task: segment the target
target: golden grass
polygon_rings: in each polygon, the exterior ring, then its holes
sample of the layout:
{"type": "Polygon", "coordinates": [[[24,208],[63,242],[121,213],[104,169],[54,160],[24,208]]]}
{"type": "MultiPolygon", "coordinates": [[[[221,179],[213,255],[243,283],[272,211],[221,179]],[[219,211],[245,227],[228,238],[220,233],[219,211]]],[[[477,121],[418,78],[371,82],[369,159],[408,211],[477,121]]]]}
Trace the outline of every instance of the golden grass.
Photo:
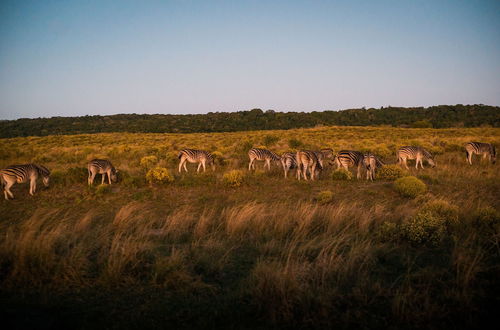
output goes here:
{"type": "MultiPolygon", "coordinates": [[[[205,320],[212,326],[236,327],[240,319],[258,327],[297,326],[306,328],[411,326],[417,328],[435,324],[474,324],[488,309],[485,302],[492,298],[498,271],[500,176],[499,166],[483,163],[468,166],[459,146],[469,140],[500,142],[500,129],[421,129],[325,127],[284,131],[206,134],[106,134],[0,140],[1,165],[39,160],[62,175],[79,172],[87,160],[98,155],[109,157],[118,168],[131,175],[102,194],[86,186],[85,172],[82,180],[54,182],[49,189],[40,189],[34,197],[28,196],[25,185],[14,185],[15,201],[0,201],[0,282],[2,299],[8,303],[31,292],[45,302],[80,293],[69,302],[82,301],[84,306],[91,306],[96,296],[108,302],[94,307],[104,315],[113,310],[121,291],[129,292],[130,317],[136,321],[147,315],[157,327],[172,325],[184,328],[196,320],[205,320]],[[399,144],[420,144],[439,151],[436,169],[408,170],[427,185],[427,193],[414,199],[400,197],[389,181],[333,180],[328,167],[317,182],[306,182],[283,178],[281,170],[274,166],[271,172],[248,173],[246,154],[242,140],[261,145],[266,135],[280,136],[272,149],[278,152],[289,150],[288,143],[293,137],[309,147],[332,147],[336,150],[378,148],[394,151],[399,144]],[[432,208],[449,210],[451,224],[438,245],[415,245],[398,232],[402,225],[421,211],[432,208]],[[225,159],[215,172],[177,174],[176,152],[181,146],[219,151],[225,159]],[[155,155],[159,166],[167,168],[176,178],[168,185],[145,185],[145,167],[140,160],[155,155]],[[245,179],[240,186],[227,186],[222,175],[232,170],[244,170],[245,179]],[[379,234],[388,222],[396,231],[390,238],[379,234]],[[329,191],[327,203],[318,199],[318,193],[329,191]],[[463,311],[468,309],[477,312],[466,317],[463,311]]],[[[28,298],[20,298],[22,308],[38,304],[28,298]]],[[[123,327],[133,327],[131,323],[118,323],[123,327]]]]}

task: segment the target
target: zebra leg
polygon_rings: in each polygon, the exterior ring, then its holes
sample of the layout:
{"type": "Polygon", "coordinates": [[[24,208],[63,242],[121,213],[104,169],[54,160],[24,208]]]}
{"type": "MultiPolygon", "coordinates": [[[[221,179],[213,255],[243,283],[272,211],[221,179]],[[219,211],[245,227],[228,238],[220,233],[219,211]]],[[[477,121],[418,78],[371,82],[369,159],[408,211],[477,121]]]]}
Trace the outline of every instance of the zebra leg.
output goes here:
{"type": "Polygon", "coordinates": [[[14,199],[14,195],[13,194],[10,190],[10,188],[14,183],[15,182],[11,182],[7,181],[5,184],[4,189],[4,193],[5,197],[8,201],[9,198],[7,197],[9,196],[13,199],[14,199]]]}
{"type": "Polygon", "coordinates": [[[104,180],[105,180],[106,173],[103,173],[102,176],[102,180],[101,184],[104,184],[104,180]]]}
{"type": "Polygon", "coordinates": [[[309,164],[304,164],[303,168],[303,172],[302,174],[304,178],[304,180],[308,181],[306,180],[308,180],[307,177],[307,171],[309,166],[307,165],[309,164]]]}
{"type": "Polygon", "coordinates": [[[270,160],[268,159],[266,159],[265,163],[265,167],[267,165],[268,170],[270,171],[270,160]]]}
{"type": "Polygon", "coordinates": [[[91,172],[91,175],[89,177],[89,181],[88,183],[90,187],[93,183],[96,175],[96,173],[92,172],[91,172]]]}
{"type": "Polygon", "coordinates": [[[35,180],[32,176],[32,178],[30,178],[30,187],[29,194],[33,196],[35,191],[36,185],[36,178],[35,180]]]}
{"type": "Polygon", "coordinates": [[[107,174],[109,185],[111,185],[111,181],[110,174],[111,170],[107,172],[107,174]]]}
{"type": "Polygon", "coordinates": [[[357,179],[360,179],[361,177],[361,168],[360,163],[357,167],[357,179]]]}
{"type": "Polygon", "coordinates": [[[182,171],[182,165],[184,164],[185,160],[186,159],[181,158],[181,161],[179,163],[179,173],[183,172],[182,171]]]}
{"type": "Polygon", "coordinates": [[[248,167],[249,172],[250,171],[252,167],[253,160],[254,159],[250,158],[249,166],[248,167]]]}
{"type": "Polygon", "coordinates": [[[207,171],[206,170],[206,165],[204,160],[202,163],[203,168],[203,172],[207,171]]]}
{"type": "Polygon", "coordinates": [[[310,173],[310,177],[313,182],[315,179],[316,173],[315,175],[316,164],[313,164],[311,167],[310,173]]]}
{"type": "Polygon", "coordinates": [[[402,162],[406,168],[408,171],[409,169],[409,168],[407,164],[407,159],[406,158],[402,158],[402,162]]]}

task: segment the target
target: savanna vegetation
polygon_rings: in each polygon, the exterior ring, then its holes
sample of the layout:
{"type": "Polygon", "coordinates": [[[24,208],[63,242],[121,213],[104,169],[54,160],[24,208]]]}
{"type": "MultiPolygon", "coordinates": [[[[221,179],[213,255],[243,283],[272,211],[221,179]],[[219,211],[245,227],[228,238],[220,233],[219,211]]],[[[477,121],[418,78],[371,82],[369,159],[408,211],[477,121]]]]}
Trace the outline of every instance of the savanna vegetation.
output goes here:
{"type": "Polygon", "coordinates": [[[160,134],[106,133],[101,134],[11,138],[0,140],[0,166],[30,162],[43,164],[52,170],[51,186],[29,197],[26,184],[15,185],[12,190],[17,199],[0,202],[0,311],[3,324],[11,328],[218,328],[277,328],[414,329],[479,327],[495,317],[500,298],[500,168],[474,157],[474,166],[467,165],[463,145],[472,140],[500,144],[500,128],[453,128],[321,127],[308,129],[222,133],[160,134]],[[247,151],[252,147],[266,147],[280,154],[288,150],[329,148],[371,151],[388,163],[374,182],[358,180],[349,172],[326,167],[318,181],[297,181],[292,174],[286,181],[276,163],[269,173],[259,163],[256,172],[247,172],[247,151]],[[433,153],[438,167],[406,171],[395,165],[395,152],[402,145],[421,145],[433,153]],[[196,174],[194,164],[188,165],[190,173],[177,173],[177,151],[185,147],[209,150],[216,156],[216,171],[196,174]],[[119,170],[119,183],[87,187],[86,162],[93,158],[109,158],[119,170]]]}
{"type": "Polygon", "coordinates": [[[393,107],[351,109],[339,111],[297,112],[277,112],[273,110],[263,111],[259,109],[227,113],[221,112],[202,114],[180,115],[150,115],[126,114],[103,116],[62,117],[9,120],[0,121],[0,138],[23,136],[44,136],[58,134],[74,134],[116,132],[170,133],[223,132],[302,128],[337,125],[344,126],[376,126],[383,125],[399,127],[432,128],[489,126],[500,127],[500,107],[483,105],[464,105],[458,104],[427,107],[415,107],[411,108],[393,107]]]}

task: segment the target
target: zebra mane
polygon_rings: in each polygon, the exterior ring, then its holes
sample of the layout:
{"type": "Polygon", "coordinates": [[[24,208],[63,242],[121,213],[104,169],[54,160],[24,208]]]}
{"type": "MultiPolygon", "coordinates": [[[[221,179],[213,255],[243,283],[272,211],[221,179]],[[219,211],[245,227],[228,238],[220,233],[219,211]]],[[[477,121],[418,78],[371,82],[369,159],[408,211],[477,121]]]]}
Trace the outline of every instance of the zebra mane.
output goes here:
{"type": "Polygon", "coordinates": [[[36,164],[33,164],[36,169],[38,170],[39,174],[43,175],[44,176],[49,176],[51,172],[45,166],[36,164]]]}
{"type": "Polygon", "coordinates": [[[422,152],[422,153],[426,158],[433,159],[433,155],[430,152],[423,148],[421,148],[422,152]]]}

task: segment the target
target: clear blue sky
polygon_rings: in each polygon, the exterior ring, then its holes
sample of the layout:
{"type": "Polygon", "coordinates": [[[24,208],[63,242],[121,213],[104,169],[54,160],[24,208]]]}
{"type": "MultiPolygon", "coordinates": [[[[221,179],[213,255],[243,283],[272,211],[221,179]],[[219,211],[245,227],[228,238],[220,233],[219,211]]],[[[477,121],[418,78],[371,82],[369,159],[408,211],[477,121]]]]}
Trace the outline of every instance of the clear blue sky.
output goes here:
{"type": "Polygon", "coordinates": [[[403,1],[187,1],[12,1],[0,0],[0,119],[123,113],[197,113],[244,110],[254,108],[294,111],[334,110],[354,107],[407,106],[480,103],[500,106],[500,1],[403,1]]]}

